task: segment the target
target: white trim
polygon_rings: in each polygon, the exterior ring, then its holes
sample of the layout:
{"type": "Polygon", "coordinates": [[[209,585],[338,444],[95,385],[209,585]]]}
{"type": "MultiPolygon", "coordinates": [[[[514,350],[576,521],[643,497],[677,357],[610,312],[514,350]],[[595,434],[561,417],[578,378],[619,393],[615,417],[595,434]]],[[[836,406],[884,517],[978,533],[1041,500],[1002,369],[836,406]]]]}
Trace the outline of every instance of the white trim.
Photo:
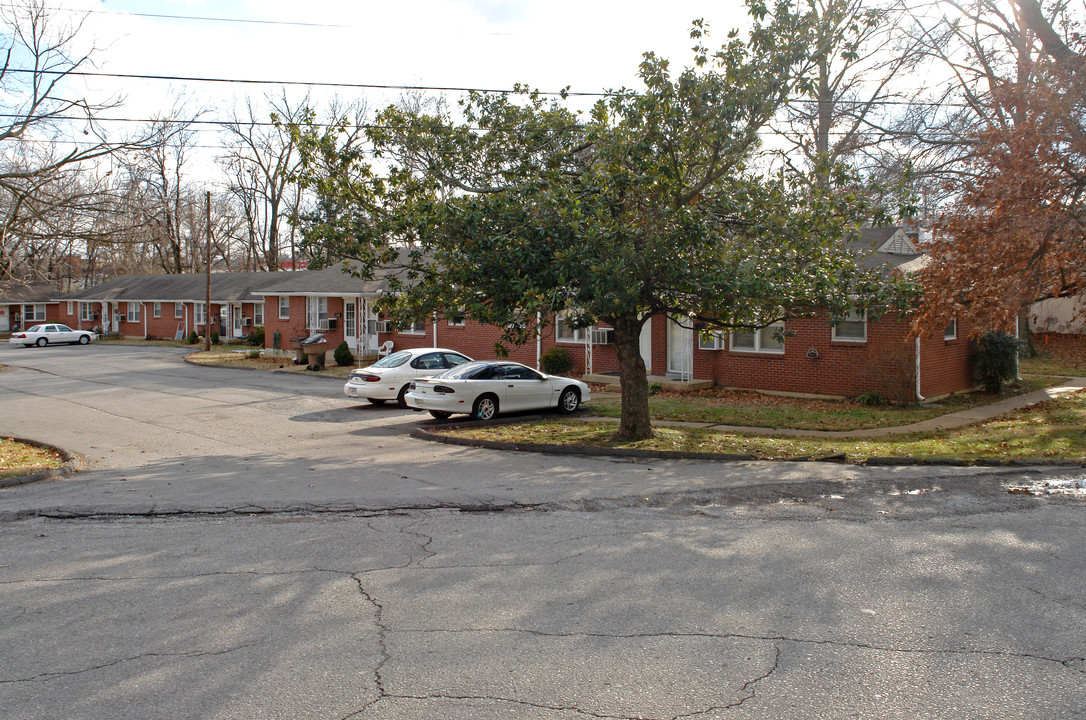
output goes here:
{"type": "Polygon", "coordinates": [[[957,339],[957,322],[955,317],[944,329],[944,333],[943,337],[944,341],[951,341],[957,339]]]}
{"type": "Polygon", "coordinates": [[[742,334],[749,334],[753,336],[754,342],[753,347],[742,346],[738,348],[735,344],[736,331],[729,332],[729,351],[738,353],[757,354],[783,355],[785,351],[783,340],[780,347],[771,347],[767,348],[763,347],[764,339],[763,333],[778,328],[784,331],[784,323],[774,323],[766,327],[742,332],[742,334]]]}
{"type": "Polygon", "coordinates": [[[278,320],[290,320],[290,296],[285,295],[278,296],[278,320]],[[283,313],[283,300],[286,299],[286,314],[283,313]]]}
{"type": "Polygon", "coordinates": [[[831,341],[846,343],[867,343],[867,331],[868,323],[867,312],[866,309],[859,312],[855,310],[851,311],[844,317],[839,320],[839,322],[863,322],[863,338],[851,336],[838,337],[838,328],[837,323],[831,324],[831,341]]]}
{"type": "Polygon", "coordinates": [[[918,402],[924,402],[926,398],[921,393],[921,346],[920,339],[918,336],[915,341],[915,394],[918,402]]]}

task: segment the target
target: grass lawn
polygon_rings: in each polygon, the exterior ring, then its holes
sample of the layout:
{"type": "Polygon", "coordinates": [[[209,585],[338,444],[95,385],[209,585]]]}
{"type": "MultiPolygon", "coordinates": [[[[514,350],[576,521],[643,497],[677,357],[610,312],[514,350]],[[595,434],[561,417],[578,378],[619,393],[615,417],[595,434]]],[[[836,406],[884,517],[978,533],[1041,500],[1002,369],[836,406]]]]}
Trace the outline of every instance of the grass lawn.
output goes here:
{"type": "Polygon", "coordinates": [[[1086,376],[1086,335],[1053,335],[1033,334],[1032,343],[1037,356],[1020,358],[1020,369],[1021,373],[1055,375],[1086,376]]]}
{"type": "Polygon", "coordinates": [[[331,362],[323,371],[306,371],[306,365],[293,365],[293,352],[282,357],[263,357],[249,358],[249,351],[255,349],[244,346],[213,346],[210,352],[206,353],[202,349],[187,356],[188,360],[198,364],[225,367],[243,367],[267,370],[280,370],[302,372],[309,372],[316,375],[346,378],[350,371],[358,366],[352,363],[348,366],[337,366],[331,362]]]}
{"type": "MultiPolygon", "coordinates": [[[[812,430],[847,430],[899,426],[982,405],[1051,385],[1057,380],[1051,377],[1030,377],[1017,384],[1007,386],[997,395],[980,392],[956,396],[928,405],[893,405],[871,406],[845,401],[799,399],[766,395],[754,392],[713,389],[688,394],[660,393],[650,398],[650,414],[653,419],[754,427],[789,428],[812,430]]],[[[620,399],[616,397],[594,397],[587,409],[594,415],[616,418],[620,416],[620,399]]]]}
{"type": "Polygon", "coordinates": [[[614,439],[615,423],[602,421],[589,422],[566,418],[555,418],[538,422],[475,428],[468,426],[448,432],[461,437],[526,443],[582,445],[610,448],[637,448],[685,452],[709,452],[731,454],[748,454],[763,459],[782,459],[825,456],[845,453],[849,461],[856,462],[872,457],[940,458],[1020,460],[1053,459],[1086,462],[1086,392],[1080,392],[1013,412],[979,425],[950,431],[869,439],[780,438],[741,435],[708,430],[656,427],[656,438],[637,442],[618,442],[614,439]]]}
{"type": "Polygon", "coordinates": [[[26,474],[60,467],[65,464],[64,458],[54,451],[25,444],[9,438],[0,438],[0,478],[26,474]]]}

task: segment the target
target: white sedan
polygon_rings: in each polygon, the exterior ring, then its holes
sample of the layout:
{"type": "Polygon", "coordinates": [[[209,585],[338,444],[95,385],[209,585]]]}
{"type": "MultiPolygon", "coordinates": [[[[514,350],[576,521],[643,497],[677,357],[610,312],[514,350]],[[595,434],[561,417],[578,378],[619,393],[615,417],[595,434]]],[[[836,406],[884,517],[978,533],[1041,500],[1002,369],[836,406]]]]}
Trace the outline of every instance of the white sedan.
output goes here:
{"type": "Polygon", "coordinates": [[[91,331],[74,330],[64,324],[37,324],[24,331],[15,332],[10,335],[9,344],[21,344],[27,347],[34,345],[42,347],[52,343],[71,343],[86,344],[93,340],[97,339],[97,335],[91,331]]]}
{"type": "Polygon", "coordinates": [[[395,352],[367,367],[356,369],[350,372],[348,382],[344,385],[343,392],[348,397],[368,400],[372,404],[379,405],[391,400],[397,400],[402,407],[406,407],[404,397],[412,380],[421,377],[432,376],[473,360],[458,352],[443,348],[414,348],[395,352]]]}
{"type": "Polygon", "coordinates": [[[572,413],[582,404],[589,401],[590,387],[583,382],[566,377],[547,375],[515,362],[501,361],[478,361],[468,363],[430,378],[415,379],[406,396],[407,405],[418,410],[428,410],[433,417],[444,420],[454,413],[466,413],[475,418],[485,420],[493,418],[500,412],[555,408],[564,413],[572,413]]]}

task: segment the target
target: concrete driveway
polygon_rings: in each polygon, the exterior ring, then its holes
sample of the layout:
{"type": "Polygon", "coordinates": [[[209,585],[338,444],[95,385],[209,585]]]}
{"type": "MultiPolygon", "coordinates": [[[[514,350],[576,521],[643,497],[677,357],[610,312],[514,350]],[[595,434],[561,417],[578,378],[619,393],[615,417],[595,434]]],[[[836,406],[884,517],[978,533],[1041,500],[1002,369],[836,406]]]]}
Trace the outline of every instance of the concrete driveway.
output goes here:
{"type": "Polygon", "coordinates": [[[1008,485],[1076,475],[1068,471],[845,467],[821,464],[634,462],[497,452],[426,444],[407,435],[426,415],[348,402],[332,380],[188,366],[177,351],[150,347],[0,348],[0,432],[51,442],[84,455],[90,468],[76,477],[0,490],[0,717],[23,718],[731,718],[1082,718],[1086,691],[1083,502],[1072,497],[1009,495],[1008,485]]]}

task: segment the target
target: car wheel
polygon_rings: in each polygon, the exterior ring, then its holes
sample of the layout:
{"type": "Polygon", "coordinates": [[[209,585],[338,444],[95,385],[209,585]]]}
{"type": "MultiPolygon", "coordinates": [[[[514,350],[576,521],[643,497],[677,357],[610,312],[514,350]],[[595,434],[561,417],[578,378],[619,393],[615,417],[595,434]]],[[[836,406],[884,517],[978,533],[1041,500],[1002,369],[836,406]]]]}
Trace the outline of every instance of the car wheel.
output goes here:
{"type": "Polygon", "coordinates": [[[46,338],[42,337],[37,340],[35,344],[39,347],[44,347],[48,344],[48,340],[46,338]]]}
{"type": "Polygon", "coordinates": [[[386,403],[386,399],[382,398],[367,398],[368,402],[373,405],[383,405],[386,403]]]}
{"type": "Polygon", "coordinates": [[[433,418],[440,420],[445,420],[451,417],[452,413],[445,411],[433,410],[428,411],[433,418]]]}
{"type": "Polygon", "coordinates": [[[409,385],[405,384],[400,390],[397,396],[397,402],[399,407],[404,408],[408,407],[405,397],[409,389],[409,385]]]}
{"type": "Polygon", "coordinates": [[[580,393],[574,388],[566,388],[561,394],[559,399],[558,406],[559,411],[565,414],[570,414],[577,410],[580,404],[580,393]]]}
{"type": "Polygon", "coordinates": [[[481,420],[489,420],[494,418],[498,413],[498,401],[495,396],[487,394],[477,398],[473,406],[472,417],[481,420]]]}
{"type": "Polygon", "coordinates": [[[79,344],[84,345],[88,344],[89,342],[89,336],[85,335],[81,335],[78,340],[79,344]]]}

